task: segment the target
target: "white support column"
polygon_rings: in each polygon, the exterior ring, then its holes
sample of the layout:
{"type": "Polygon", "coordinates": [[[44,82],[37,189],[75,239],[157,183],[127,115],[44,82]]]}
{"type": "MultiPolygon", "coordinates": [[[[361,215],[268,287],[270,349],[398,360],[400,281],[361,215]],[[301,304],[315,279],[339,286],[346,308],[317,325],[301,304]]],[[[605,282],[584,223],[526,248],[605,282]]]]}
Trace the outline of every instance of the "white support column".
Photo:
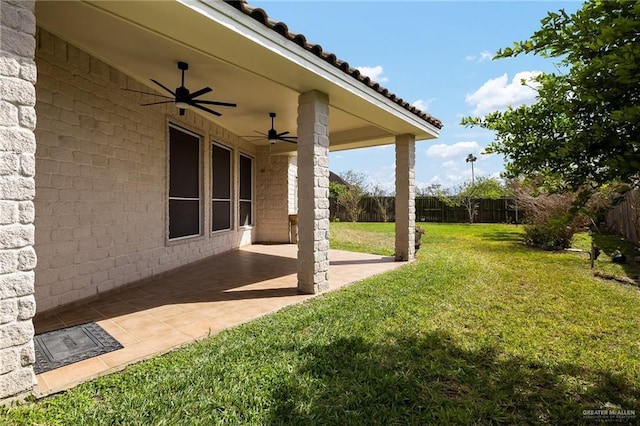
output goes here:
{"type": "Polygon", "coordinates": [[[35,103],[36,99],[35,26],[34,1],[0,1],[1,16],[0,31],[2,35],[0,42],[0,153],[0,403],[31,392],[35,383],[33,364],[35,360],[33,340],[34,332],[32,321],[35,311],[34,287],[36,258],[34,248],[34,234],[35,156],[36,142],[34,132],[36,122],[35,103]],[[5,16],[17,18],[5,20],[5,16]]]}
{"type": "Polygon", "coordinates": [[[299,96],[298,117],[298,237],[298,292],[315,294],[328,290],[329,248],[329,168],[328,160],[329,144],[328,122],[329,118],[328,97],[323,93],[312,91],[299,96]]]}
{"type": "Polygon", "coordinates": [[[405,134],[396,136],[395,148],[396,146],[396,193],[395,208],[396,212],[395,231],[395,258],[399,261],[411,261],[415,259],[415,141],[415,135],[405,134]]]}

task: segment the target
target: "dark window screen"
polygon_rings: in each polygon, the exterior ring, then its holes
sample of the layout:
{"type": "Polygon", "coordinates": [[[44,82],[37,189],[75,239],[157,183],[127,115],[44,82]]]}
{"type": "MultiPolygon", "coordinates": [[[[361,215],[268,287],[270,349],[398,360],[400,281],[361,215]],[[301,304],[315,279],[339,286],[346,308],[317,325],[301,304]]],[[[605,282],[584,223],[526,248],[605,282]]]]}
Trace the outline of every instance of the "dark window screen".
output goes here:
{"type": "Polygon", "coordinates": [[[240,226],[247,226],[252,224],[251,209],[251,201],[240,201],[240,205],[239,212],[240,217],[239,218],[240,226]]]}
{"type": "Polygon", "coordinates": [[[213,145],[212,155],[213,173],[213,199],[231,199],[231,151],[216,145],[213,145]]]}
{"type": "Polygon", "coordinates": [[[212,229],[214,231],[225,230],[230,229],[231,225],[231,201],[212,201],[213,222],[212,229]]]}
{"type": "Polygon", "coordinates": [[[200,174],[199,165],[200,139],[196,136],[181,131],[170,126],[169,171],[169,239],[200,235],[200,174]]]}
{"type": "Polygon", "coordinates": [[[169,222],[170,238],[178,238],[187,236],[198,235],[200,231],[199,228],[199,200],[169,200],[169,222]]]}
{"type": "Polygon", "coordinates": [[[240,158],[240,199],[245,200],[252,200],[252,158],[241,155],[240,158]]]}
{"type": "Polygon", "coordinates": [[[212,147],[212,176],[213,180],[212,187],[212,231],[226,230],[231,229],[231,197],[232,167],[231,163],[232,157],[232,151],[223,147],[214,144],[212,147]]]}
{"type": "Polygon", "coordinates": [[[239,215],[239,225],[243,226],[252,225],[252,170],[253,160],[249,157],[242,155],[240,157],[240,192],[239,215]]]}
{"type": "Polygon", "coordinates": [[[194,198],[199,198],[199,138],[170,127],[170,184],[169,197],[194,198]]]}

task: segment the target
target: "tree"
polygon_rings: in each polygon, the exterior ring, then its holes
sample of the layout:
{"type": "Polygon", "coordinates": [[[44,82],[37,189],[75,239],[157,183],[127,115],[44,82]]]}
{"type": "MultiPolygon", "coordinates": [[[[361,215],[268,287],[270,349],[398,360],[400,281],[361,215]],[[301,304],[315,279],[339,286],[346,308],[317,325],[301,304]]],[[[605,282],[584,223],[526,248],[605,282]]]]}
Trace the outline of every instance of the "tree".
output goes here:
{"type": "Polygon", "coordinates": [[[472,183],[467,181],[453,189],[453,194],[448,190],[441,190],[437,197],[444,203],[449,206],[463,206],[467,211],[469,218],[469,223],[473,223],[475,215],[477,217],[479,204],[477,200],[481,198],[488,199],[496,199],[506,195],[507,190],[501,182],[495,178],[479,177],[472,183]]]}
{"type": "Polygon", "coordinates": [[[389,218],[389,201],[392,197],[390,193],[384,189],[381,185],[377,184],[372,188],[370,196],[375,204],[377,210],[381,217],[383,222],[387,222],[389,218]]]}
{"type": "Polygon", "coordinates": [[[630,182],[637,181],[640,169],[640,3],[622,0],[595,0],[584,4],[580,10],[569,16],[563,9],[556,13],[549,13],[541,22],[541,29],[535,32],[530,39],[499,51],[496,58],[507,58],[529,53],[559,60],[558,64],[563,74],[542,74],[536,77],[537,91],[536,103],[530,106],[509,107],[506,111],[490,113],[483,118],[475,117],[464,117],[461,123],[467,126],[479,126],[496,132],[495,141],[488,146],[487,153],[502,153],[507,161],[506,177],[539,176],[545,184],[562,183],[557,189],[592,189],[591,193],[600,185],[619,180],[630,182]]]}
{"type": "Polygon", "coordinates": [[[329,184],[329,194],[330,198],[334,198],[336,199],[343,193],[347,190],[347,186],[337,182],[334,182],[330,181],[329,184]]]}
{"type": "Polygon", "coordinates": [[[471,163],[472,175],[472,185],[476,184],[475,183],[474,163],[477,159],[474,155],[470,153],[466,158],[465,160],[467,163],[471,163]]]}
{"type": "Polygon", "coordinates": [[[416,187],[416,197],[426,197],[437,196],[442,193],[443,189],[441,184],[437,183],[433,183],[435,184],[430,184],[424,187],[416,187]]]}
{"type": "Polygon", "coordinates": [[[362,212],[362,208],[360,205],[360,201],[365,194],[368,186],[367,183],[367,176],[363,173],[349,170],[341,174],[342,178],[348,185],[345,190],[338,194],[336,201],[338,205],[344,209],[348,220],[355,223],[362,212]]]}

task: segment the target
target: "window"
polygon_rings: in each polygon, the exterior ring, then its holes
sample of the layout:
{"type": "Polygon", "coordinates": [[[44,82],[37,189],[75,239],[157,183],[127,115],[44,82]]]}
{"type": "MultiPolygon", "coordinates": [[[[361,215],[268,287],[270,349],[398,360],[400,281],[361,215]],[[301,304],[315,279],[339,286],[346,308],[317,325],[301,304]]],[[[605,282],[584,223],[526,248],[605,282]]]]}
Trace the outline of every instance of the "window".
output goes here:
{"type": "Polygon", "coordinates": [[[253,159],[245,155],[241,154],[240,159],[239,171],[240,175],[240,191],[239,220],[239,226],[245,226],[252,225],[253,223],[252,217],[253,197],[253,159]]]}
{"type": "Polygon", "coordinates": [[[194,134],[170,125],[169,152],[169,239],[175,239],[200,235],[200,214],[201,210],[200,203],[200,137],[194,134]]]}
{"type": "Polygon", "coordinates": [[[232,188],[232,151],[225,147],[213,143],[212,150],[212,231],[231,230],[232,222],[232,204],[231,200],[232,188]]]}

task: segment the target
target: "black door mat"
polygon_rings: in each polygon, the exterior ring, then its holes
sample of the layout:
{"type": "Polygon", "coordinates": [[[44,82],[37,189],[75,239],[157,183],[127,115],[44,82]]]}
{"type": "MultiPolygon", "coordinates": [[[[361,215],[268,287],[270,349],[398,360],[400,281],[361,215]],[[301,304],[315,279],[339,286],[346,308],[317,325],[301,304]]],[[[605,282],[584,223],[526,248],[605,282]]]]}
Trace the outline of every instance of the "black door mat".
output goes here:
{"type": "Polygon", "coordinates": [[[50,370],[123,348],[121,344],[95,322],[70,327],[41,334],[34,337],[34,341],[36,360],[34,367],[35,374],[39,374],[50,370]]]}

